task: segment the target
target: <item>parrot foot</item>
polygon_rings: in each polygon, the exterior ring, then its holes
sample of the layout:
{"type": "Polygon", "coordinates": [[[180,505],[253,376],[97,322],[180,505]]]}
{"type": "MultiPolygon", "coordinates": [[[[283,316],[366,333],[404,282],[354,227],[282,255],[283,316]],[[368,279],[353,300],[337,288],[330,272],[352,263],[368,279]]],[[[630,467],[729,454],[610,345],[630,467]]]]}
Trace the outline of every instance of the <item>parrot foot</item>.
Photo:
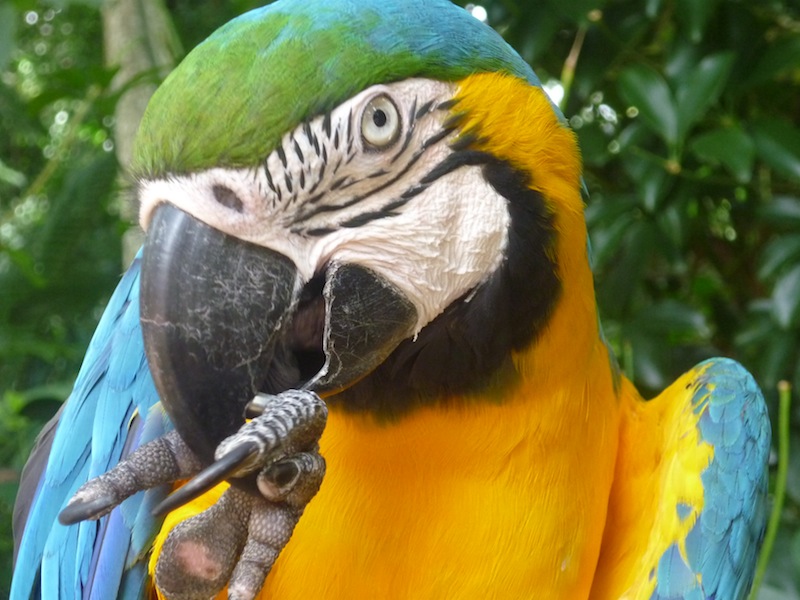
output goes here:
{"type": "Polygon", "coordinates": [[[228,582],[228,597],[232,600],[251,600],[258,594],[275,560],[288,541],[307,504],[317,492],[325,472],[325,461],[318,453],[301,453],[274,463],[259,474],[258,490],[270,492],[262,498],[233,487],[227,489],[216,503],[205,511],[178,524],[170,533],[163,547],[156,566],[156,585],[168,600],[196,600],[215,596],[228,582]]]}
{"type": "Polygon", "coordinates": [[[157,562],[155,583],[168,600],[192,600],[214,596],[228,581],[228,596],[233,600],[248,600],[256,597],[277,557],[288,541],[307,504],[319,490],[325,471],[325,461],[319,453],[318,442],[327,420],[327,406],[313,391],[291,390],[274,396],[260,394],[247,406],[248,416],[254,417],[234,434],[219,444],[215,453],[217,460],[165,500],[156,511],[171,510],[229,477],[240,477],[255,473],[256,486],[261,497],[233,487],[225,491],[218,502],[204,512],[182,522],[170,532],[157,562]]]}
{"type": "MultiPolygon", "coordinates": [[[[261,472],[256,480],[259,485],[270,485],[264,474],[270,466],[282,459],[301,452],[318,451],[317,442],[321,436],[327,420],[327,406],[315,393],[305,390],[289,390],[276,395],[259,394],[246,406],[246,416],[251,417],[238,431],[221,442],[214,453],[217,460],[164,500],[154,509],[154,513],[166,513],[201,495],[229,477],[242,477],[257,472],[261,472]]],[[[290,468],[289,464],[282,463],[281,470],[290,468]]],[[[261,493],[267,498],[268,492],[262,489],[261,493]]]]}
{"type": "Polygon", "coordinates": [[[181,479],[194,477],[158,505],[153,513],[165,513],[179,507],[230,477],[254,476],[253,492],[232,486],[207,510],[179,523],[169,533],[156,563],[156,584],[168,600],[199,600],[215,596],[228,582],[229,598],[239,600],[255,599],[277,557],[287,543],[306,506],[318,491],[325,473],[325,461],[319,453],[318,442],[327,421],[327,407],[315,393],[303,390],[290,390],[277,395],[258,394],[247,406],[249,420],[237,432],[220,443],[215,453],[216,461],[201,471],[202,463],[175,431],[142,446],[108,472],[89,481],[80,488],[59,515],[60,522],[66,525],[105,516],[117,505],[136,492],[181,479]]]}

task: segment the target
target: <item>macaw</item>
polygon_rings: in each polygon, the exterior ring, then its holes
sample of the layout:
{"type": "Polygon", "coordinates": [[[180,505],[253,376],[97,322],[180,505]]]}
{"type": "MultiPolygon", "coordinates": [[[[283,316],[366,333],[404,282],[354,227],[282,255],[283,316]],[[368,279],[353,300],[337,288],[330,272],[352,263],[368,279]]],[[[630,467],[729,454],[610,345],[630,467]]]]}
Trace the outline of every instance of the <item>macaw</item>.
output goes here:
{"type": "Polygon", "coordinates": [[[137,135],[133,170],[146,242],[107,305],[68,401],[40,436],[25,471],[14,519],[18,546],[11,598],[260,598],[282,600],[356,598],[741,599],[748,593],[765,522],[770,428],[763,397],[752,377],[738,363],[721,357],[701,363],[648,402],[620,372],[602,334],[595,302],[578,146],[574,135],[528,65],[493,30],[446,0],[281,0],[229,22],[191,52],[154,94],[137,135]]]}

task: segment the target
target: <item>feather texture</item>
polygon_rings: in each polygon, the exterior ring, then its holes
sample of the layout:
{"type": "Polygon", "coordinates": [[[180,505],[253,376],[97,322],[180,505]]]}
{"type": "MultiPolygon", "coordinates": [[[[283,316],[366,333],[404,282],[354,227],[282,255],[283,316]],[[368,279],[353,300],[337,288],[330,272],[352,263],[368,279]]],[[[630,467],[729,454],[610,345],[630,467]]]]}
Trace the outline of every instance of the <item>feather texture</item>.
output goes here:
{"type": "Polygon", "coordinates": [[[609,517],[592,598],[714,599],[737,600],[747,597],[766,520],[767,462],[770,445],[770,426],[763,399],[752,377],[736,361],[712,358],[684,375],[654,400],[645,403],[624,379],[624,415],[617,468],[611,499],[609,517]]]}
{"type": "Polygon", "coordinates": [[[136,139],[133,171],[151,177],[177,172],[182,173],[214,167],[256,167],[274,148],[282,135],[303,121],[327,111],[368,86],[421,75],[445,81],[454,81],[476,72],[509,72],[538,86],[539,82],[531,69],[496,32],[447,0],[328,0],[324,2],[284,0],[250,12],[228,23],[193,50],[160,87],[147,109],[136,139]]]}
{"type": "Polygon", "coordinates": [[[157,524],[147,509],[165,491],[159,490],[133,496],[106,518],[67,527],[58,524],[56,517],[77,488],[90,478],[106,471],[139,445],[162,434],[169,427],[157,397],[145,358],[139,323],[139,271],[141,258],[137,256],[111,298],[89,347],[71,396],[57,416],[51,447],[42,447],[47,457],[41,472],[26,470],[25,479],[39,482],[32,497],[18,496],[17,504],[30,505],[17,557],[11,598],[122,598],[121,589],[127,593],[141,589],[147,574],[140,560],[146,553],[157,524]]]}

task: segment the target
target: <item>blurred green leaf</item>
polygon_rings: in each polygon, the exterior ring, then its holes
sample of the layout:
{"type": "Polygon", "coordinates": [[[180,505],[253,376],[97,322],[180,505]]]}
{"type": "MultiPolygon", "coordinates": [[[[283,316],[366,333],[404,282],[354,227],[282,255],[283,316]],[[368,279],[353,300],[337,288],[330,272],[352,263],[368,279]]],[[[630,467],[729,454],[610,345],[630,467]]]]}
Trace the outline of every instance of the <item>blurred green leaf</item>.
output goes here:
{"type": "Polygon", "coordinates": [[[748,347],[765,346],[769,341],[770,337],[774,332],[775,326],[772,316],[772,301],[764,298],[751,302],[748,312],[748,317],[744,324],[736,334],[735,342],[738,347],[748,347]]]}
{"type": "Polygon", "coordinates": [[[677,0],[677,13],[679,17],[685,24],[688,30],[689,37],[693,43],[698,43],[702,38],[703,32],[709,19],[714,12],[718,3],[716,0],[677,0]]]}
{"type": "Polygon", "coordinates": [[[597,167],[601,167],[611,159],[611,155],[608,151],[609,138],[599,127],[591,126],[584,126],[577,130],[577,134],[585,165],[591,165],[597,167]]]}
{"type": "Polygon", "coordinates": [[[774,389],[780,380],[789,379],[792,360],[797,350],[797,341],[792,332],[773,329],[769,334],[765,345],[761,346],[759,360],[760,384],[766,389],[774,389]]]}
{"type": "Polygon", "coordinates": [[[661,162],[649,157],[631,157],[625,164],[625,169],[630,176],[639,199],[638,205],[648,214],[653,214],[670,186],[672,179],[665,170],[661,162]]]}
{"type": "Polygon", "coordinates": [[[765,247],[761,257],[758,274],[760,278],[765,280],[774,277],[781,269],[792,264],[800,263],[800,234],[793,234],[791,235],[779,236],[774,239],[765,247]]]}
{"type": "Polygon", "coordinates": [[[636,315],[633,327],[639,331],[646,331],[658,334],[667,340],[672,334],[684,337],[702,338],[709,334],[709,328],[705,316],[697,309],[685,303],[675,300],[665,300],[645,308],[636,315]]]}
{"type": "Polygon", "coordinates": [[[549,0],[550,9],[557,14],[561,14],[576,23],[580,23],[586,20],[590,11],[595,10],[602,9],[608,0],[549,0]]]}
{"type": "Polygon", "coordinates": [[[773,302],[773,311],[777,322],[783,329],[788,329],[797,322],[798,316],[800,316],[800,264],[788,271],[779,278],[774,287],[772,296],[773,302]]]}
{"type": "Polygon", "coordinates": [[[11,57],[16,45],[17,26],[19,17],[15,8],[11,3],[4,3],[0,5],[0,69],[4,69],[11,57]]]}
{"type": "Polygon", "coordinates": [[[20,188],[27,184],[27,180],[25,174],[11,168],[0,159],[0,181],[3,181],[15,187],[20,188]]]}
{"type": "MultiPolygon", "coordinates": [[[[676,97],[677,113],[678,117],[677,132],[678,141],[681,143],[690,130],[706,112],[709,107],[715,103],[727,79],[733,64],[734,52],[722,52],[704,57],[677,90],[676,97]]],[[[696,4],[704,4],[703,1],[696,4]]]]}
{"type": "MultiPolygon", "coordinates": [[[[800,503],[800,436],[796,432],[791,437],[791,441],[789,446],[790,450],[790,454],[789,467],[787,471],[787,480],[786,487],[787,495],[795,501],[800,503]]],[[[800,550],[800,547],[792,549],[795,550],[800,550]]]]}
{"type": "Polygon", "coordinates": [[[645,0],[645,8],[644,12],[651,19],[656,17],[661,10],[663,2],[663,0],[645,0]]]}
{"type": "MultiPolygon", "coordinates": [[[[673,205],[666,207],[657,214],[656,221],[659,228],[670,241],[676,249],[682,247],[687,236],[686,225],[683,212],[679,207],[673,205]]],[[[664,249],[667,254],[669,249],[664,249]]]]}
{"type": "Polygon", "coordinates": [[[771,224],[786,227],[800,227],[800,197],[784,195],[776,195],[771,201],[763,206],[759,210],[759,215],[762,219],[771,224]]]}
{"type": "Polygon", "coordinates": [[[691,139],[691,149],[700,160],[723,164],[739,182],[746,183],[751,179],[753,163],[755,156],[755,148],[752,139],[744,131],[737,127],[732,127],[723,129],[718,129],[691,139]]]}
{"type": "Polygon", "coordinates": [[[753,126],[753,134],[757,151],[759,155],[765,162],[785,176],[800,180],[800,130],[787,120],[774,118],[758,121],[753,126]]]}
{"type": "Polygon", "coordinates": [[[679,135],[679,120],[677,109],[666,81],[659,73],[648,66],[637,64],[625,69],[619,77],[620,94],[628,104],[637,108],[642,119],[647,125],[665,141],[670,149],[675,148],[679,135]]]}
{"type": "Polygon", "coordinates": [[[80,4],[89,6],[95,8],[99,8],[102,4],[104,0],[48,0],[48,3],[55,7],[59,9],[63,9],[71,5],[80,4]]]}
{"type": "Polygon", "coordinates": [[[600,226],[593,228],[591,237],[592,241],[592,254],[595,266],[605,265],[620,249],[620,245],[631,224],[632,217],[629,215],[621,215],[603,227],[600,226]]]}
{"type": "Polygon", "coordinates": [[[800,68],[800,36],[792,34],[784,37],[769,46],[767,50],[761,55],[756,67],[752,71],[747,83],[754,85],[766,82],[785,75],[790,75],[792,71],[797,72],[800,68]]]}
{"type": "Polygon", "coordinates": [[[632,341],[634,370],[633,374],[640,383],[650,389],[662,389],[666,383],[667,361],[657,342],[648,336],[636,336],[632,341]]]}

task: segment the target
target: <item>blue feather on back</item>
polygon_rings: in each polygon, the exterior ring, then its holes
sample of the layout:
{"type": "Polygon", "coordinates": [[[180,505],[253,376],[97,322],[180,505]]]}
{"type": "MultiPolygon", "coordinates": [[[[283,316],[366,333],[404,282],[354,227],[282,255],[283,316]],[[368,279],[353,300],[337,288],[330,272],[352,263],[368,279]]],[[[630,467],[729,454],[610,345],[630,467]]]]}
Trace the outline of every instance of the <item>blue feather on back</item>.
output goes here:
{"type": "Polygon", "coordinates": [[[134,495],[99,522],[86,522],[66,527],[57,523],[57,515],[77,489],[90,478],[105,472],[132,450],[166,432],[170,425],[160,405],[145,357],[139,321],[139,287],[140,253],[121,280],[106,309],[90,344],[72,393],[61,413],[46,466],[31,505],[17,558],[11,593],[12,600],[25,600],[31,597],[52,598],[139,598],[146,584],[146,550],[160,523],[149,511],[167,492],[161,489],[134,495]]]}

